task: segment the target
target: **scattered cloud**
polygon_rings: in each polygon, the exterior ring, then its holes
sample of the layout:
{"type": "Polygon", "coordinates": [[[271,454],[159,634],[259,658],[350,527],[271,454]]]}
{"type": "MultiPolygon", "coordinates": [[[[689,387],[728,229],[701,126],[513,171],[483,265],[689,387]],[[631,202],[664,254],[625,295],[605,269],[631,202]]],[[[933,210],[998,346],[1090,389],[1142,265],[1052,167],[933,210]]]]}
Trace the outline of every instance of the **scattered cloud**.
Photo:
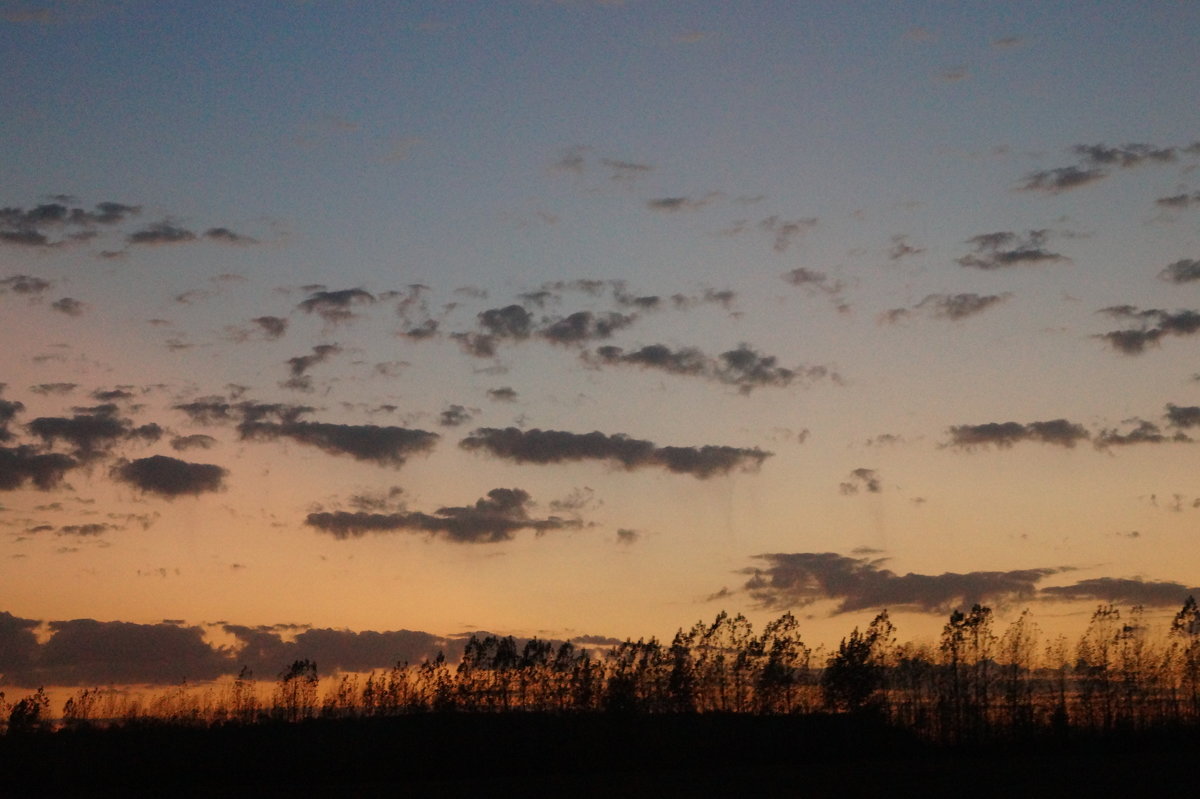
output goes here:
{"type": "Polygon", "coordinates": [[[243,421],[238,428],[242,440],[268,440],[289,439],[301,444],[312,446],[334,455],[347,455],[357,460],[372,462],[382,466],[401,467],[411,455],[430,452],[439,438],[438,434],[417,429],[389,426],[340,424],[303,421],[270,422],[266,421],[243,421]]]}
{"type": "Polygon", "coordinates": [[[1014,232],[1005,231],[976,235],[965,242],[973,247],[973,252],[955,260],[960,266],[988,270],[999,269],[1022,265],[1064,261],[1069,259],[1044,247],[1050,232],[1045,229],[1027,231],[1023,236],[1014,232]]]}
{"type": "Polygon", "coordinates": [[[760,387],[787,387],[794,383],[806,386],[820,380],[829,379],[836,383],[842,379],[827,366],[799,366],[791,368],[779,366],[777,357],[762,354],[745,344],[714,357],[707,355],[695,348],[687,347],[674,350],[664,344],[653,344],[628,352],[617,346],[605,346],[583,354],[584,361],[594,366],[629,365],[660,370],[676,375],[700,377],[735,387],[742,393],[747,394],[760,387]]]}
{"type": "Polygon", "coordinates": [[[517,531],[531,529],[540,534],[548,531],[582,527],[581,521],[553,516],[542,519],[532,518],[528,513],[531,502],[530,494],[521,489],[496,488],[470,506],[440,508],[432,514],[404,511],[389,513],[348,512],[343,511],[310,513],[306,520],[307,524],[341,539],[363,536],[367,533],[404,532],[425,533],[457,543],[494,543],[511,540],[517,531]]]}
{"type": "Polygon", "coordinates": [[[312,292],[309,297],[299,303],[297,308],[311,314],[315,313],[328,323],[335,324],[353,320],[356,316],[354,309],[361,306],[374,304],[376,300],[374,295],[360,288],[331,291],[320,289],[312,292]]]}
{"type": "Polygon", "coordinates": [[[999,448],[1009,448],[1019,442],[1032,441],[1072,448],[1078,441],[1090,439],[1090,433],[1081,425],[1062,418],[1025,424],[1014,422],[995,422],[973,425],[960,425],[949,428],[950,441],[946,446],[969,450],[979,447],[995,446],[999,448]]]}
{"type": "Polygon", "coordinates": [[[170,499],[186,495],[196,496],[203,493],[218,491],[224,487],[224,480],[229,471],[214,464],[193,463],[162,455],[156,455],[131,461],[121,460],[112,469],[111,474],[114,479],[127,483],[142,491],[170,499]]]}
{"type": "Polygon", "coordinates": [[[894,323],[915,314],[924,313],[933,318],[957,321],[976,315],[1011,298],[1011,294],[980,295],[975,293],[950,294],[930,294],[910,308],[894,308],[880,314],[880,322],[894,323]]]}
{"type": "Polygon", "coordinates": [[[862,491],[869,493],[882,493],[882,480],[876,470],[867,468],[856,468],[851,472],[846,481],[840,483],[839,488],[840,493],[844,495],[854,495],[862,491]]]}
{"type": "Polygon", "coordinates": [[[746,568],[740,572],[748,577],[742,588],[757,602],[765,608],[802,607],[824,600],[839,601],[835,614],[881,608],[906,609],[936,613],[976,603],[994,605],[1029,600],[1037,595],[1037,582],[1064,569],[1048,568],[1007,571],[980,571],[931,575],[909,573],[902,576],[882,567],[885,558],[852,557],[831,553],[772,553],[755,556],[765,565],[746,568]]]}
{"type": "Polygon", "coordinates": [[[521,463],[551,464],[568,461],[595,460],[614,462],[629,470],[647,467],[660,467],[676,473],[689,474],[702,479],[740,469],[756,469],[771,453],[755,448],[751,449],[709,445],[694,447],[659,447],[650,441],[635,439],[622,434],[608,435],[598,432],[581,434],[562,431],[534,429],[526,431],[510,427],[505,429],[479,428],[459,443],[462,448],[474,451],[483,450],[497,457],[521,463]]]}
{"type": "Polygon", "coordinates": [[[1139,327],[1107,332],[1096,336],[1105,341],[1114,349],[1124,354],[1131,355],[1141,354],[1149,346],[1156,346],[1165,336],[1187,336],[1200,332],[1200,312],[1192,310],[1182,310],[1171,312],[1159,309],[1139,309],[1135,306],[1123,305],[1101,309],[1101,313],[1120,319],[1138,321],[1139,327]]]}
{"type": "Polygon", "coordinates": [[[1181,259],[1166,266],[1158,275],[1161,279],[1178,284],[1188,283],[1200,280],[1200,259],[1181,259]]]}
{"type": "Polygon", "coordinates": [[[1110,176],[1113,170],[1127,169],[1149,163],[1170,163],[1178,160],[1180,152],[1190,152],[1190,148],[1162,147],[1141,143],[1132,143],[1110,148],[1104,144],[1076,145],[1071,150],[1078,160],[1077,164],[1031,172],[1017,189],[1025,191],[1036,191],[1055,194],[1075,189],[1104,179],[1110,176]]]}

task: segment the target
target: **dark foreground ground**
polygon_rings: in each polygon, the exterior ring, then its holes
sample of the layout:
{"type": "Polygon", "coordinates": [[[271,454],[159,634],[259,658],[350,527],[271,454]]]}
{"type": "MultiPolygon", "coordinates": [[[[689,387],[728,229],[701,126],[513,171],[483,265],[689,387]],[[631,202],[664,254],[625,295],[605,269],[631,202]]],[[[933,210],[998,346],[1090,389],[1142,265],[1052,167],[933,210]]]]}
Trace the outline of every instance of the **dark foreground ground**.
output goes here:
{"type": "Polygon", "coordinates": [[[0,796],[251,796],[284,797],[347,796],[560,796],[564,797],[785,796],[1067,796],[1096,791],[1098,796],[1193,789],[1200,774],[1200,734],[1195,730],[1160,731],[1130,735],[1045,737],[1001,745],[942,747],[926,744],[872,720],[838,716],[772,717],[730,716],[548,716],[516,713],[487,715],[458,714],[201,729],[155,726],[0,737],[0,796]]]}

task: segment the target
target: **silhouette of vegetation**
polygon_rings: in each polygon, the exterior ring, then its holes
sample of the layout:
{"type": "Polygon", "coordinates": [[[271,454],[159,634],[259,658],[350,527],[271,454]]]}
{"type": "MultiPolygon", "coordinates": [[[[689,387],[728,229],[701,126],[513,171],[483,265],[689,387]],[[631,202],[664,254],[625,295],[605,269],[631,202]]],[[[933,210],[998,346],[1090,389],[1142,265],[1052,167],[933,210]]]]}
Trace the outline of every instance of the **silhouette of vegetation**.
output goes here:
{"type": "MultiPolygon", "coordinates": [[[[863,632],[856,628],[827,655],[804,644],[797,619],[788,612],[756,631],[744,616],[721,613],[712,621],[679,630],[668,644],[654,638],[631,640],[595,652],[564,642],[485,635],[471,637],[456,664],[441,655],[416,664],[400,662],[382,672],[320,674],[314,660],[296,659],[269,684],[257,683],[245,668],[231,681],[195,686],[183,684],[147,697],[110,688],[88,687],[71,694],[55,719],[43,689],[9,704],[0,693],[0,766],[10,765],[15,751],[30,757],[30,746],[92,747],[97,736],[124,735],[152,747],[141,735],[212,735],[231,745],[268,746],[306,729],[330,747],[335,724],[338,736],[364,736],[378,725],[413,725],[436,737],[452,727],[456,735],[487,718],[526,720],[485,724],[519,726],[528,744],[562,749],[554,731],[570,730],[580,748],[608,740],[609,736],[675,735],[674,744],[653,738],[641,742],[664,758],[678,757],[679,747],[704,730],[730,730],[775,752],[765,738],[787,724],[792,734],[817,735],[821,746],[859,751],[867,740],[887,741],[892,751],[940,752],[936,747],[989,747],[1003,753],[1018,745],[1081,747],[1098,740],[1196,740],[1200,735],[1200,609],[1190,596],[1163,634],[1154,634],[1139,606],[1124,612],[1110,605],[1100,605],[1075,643],[1061,636],[1046,642],[1028,610],[998,632],[992,610],[982,605],[951,612],[935,645],[899,643],[887,611],[880,612],[863,632]]],[[[457,738],[442,737],[443,746],[462,750],[457,738]]]]}

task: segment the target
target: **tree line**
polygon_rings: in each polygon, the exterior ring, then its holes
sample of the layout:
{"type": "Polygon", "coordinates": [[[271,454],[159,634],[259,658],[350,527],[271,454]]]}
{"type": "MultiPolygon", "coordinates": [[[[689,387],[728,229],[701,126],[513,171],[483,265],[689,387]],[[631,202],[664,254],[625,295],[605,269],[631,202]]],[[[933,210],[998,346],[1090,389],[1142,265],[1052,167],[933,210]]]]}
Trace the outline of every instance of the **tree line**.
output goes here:
{"type": "Polygon", "coordinates": [[[980,605],[950,613],[936,644],[900,643],[887,611],[880,612],[864,630],[856,628],[833,649],[823,653],[804,644],[796,617],[786,612],[756,632],[745,616],[720,612],[713,621],[678,631],[670,641],[631,639],[605,650],[589,650],[570,643],[489,635],[471,637],[458,663],[441,655],[418,664],[398,663],[389,670],[319,676],[316,662],[296,659],[267,686],[245,669],[232,681],[210,686],[178,686],[147,698],[95,687],[77,690],[54,718],[44,690],[10,702],[0,692],[0,719],[8,736],[49,730],[164,723],[202,727],[331,718],[372,718],[424,713],[675,714],[794,715],[828,713],[868,716],[936,741],[959,742],[1021,736],[1037,730],[1132,731],[1200,723],[1200,609],[1190,596],[1174,617],[1165,635],[1145,623],[1143,609],[1099,605],[1079,639],[1044,636],[1027,610],[1000,631],[990,608],[980,605]]]}

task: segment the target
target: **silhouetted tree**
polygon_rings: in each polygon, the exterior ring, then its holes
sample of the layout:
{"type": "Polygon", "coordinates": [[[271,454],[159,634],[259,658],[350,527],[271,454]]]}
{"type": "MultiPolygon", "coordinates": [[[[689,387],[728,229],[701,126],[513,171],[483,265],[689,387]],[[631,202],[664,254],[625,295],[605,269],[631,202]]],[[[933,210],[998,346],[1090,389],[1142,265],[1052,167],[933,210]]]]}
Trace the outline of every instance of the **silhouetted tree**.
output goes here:
{"type": "Polygon", "coordinates": [[[295,661],[279,675],[275,691],[275,711],[284,720],[294,722],[313,717],[316,712],[318,679],[316,662],[304,659],[295,661]]]}

